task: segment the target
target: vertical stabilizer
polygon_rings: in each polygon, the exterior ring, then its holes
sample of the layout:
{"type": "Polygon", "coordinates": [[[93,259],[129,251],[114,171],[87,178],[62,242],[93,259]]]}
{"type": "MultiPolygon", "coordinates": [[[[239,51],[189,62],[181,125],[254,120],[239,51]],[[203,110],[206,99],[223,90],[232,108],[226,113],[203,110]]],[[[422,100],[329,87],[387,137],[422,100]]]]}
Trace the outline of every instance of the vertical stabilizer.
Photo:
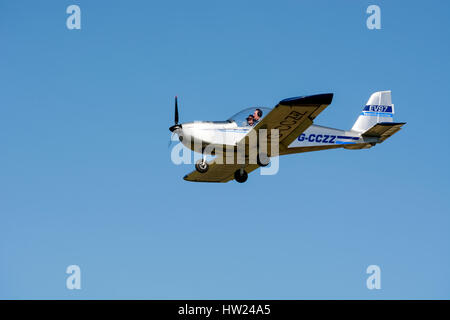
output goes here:
{"type": "Polygon", "coordinates": [[[380,91],[372,94],[366,104],[361,113],[354,124],[351,130],[359,132],[364,132],[371,128],[378,123],[393,122],[394,108],[391,99],[391,91],[380,91]]]}

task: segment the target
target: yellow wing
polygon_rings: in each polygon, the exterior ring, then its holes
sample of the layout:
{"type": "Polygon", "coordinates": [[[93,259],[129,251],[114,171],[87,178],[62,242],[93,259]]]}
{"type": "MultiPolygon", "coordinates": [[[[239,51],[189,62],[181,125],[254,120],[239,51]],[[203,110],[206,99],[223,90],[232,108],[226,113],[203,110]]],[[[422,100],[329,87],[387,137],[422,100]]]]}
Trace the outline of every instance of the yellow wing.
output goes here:
{"type": "Polygon", "coordinates": [[[299,136],[312,124],[314,119],[332,102],[333,95],[331,92],[326,94],[322,94],[284,99],[277,104],[274,109],[257,124],[246,136],[250,135],[253,130],[258,134],[260,129],[267,129],[268,134],[271,129],[278,129],[279,133],[279,142],[280,154],[299,136]]]}

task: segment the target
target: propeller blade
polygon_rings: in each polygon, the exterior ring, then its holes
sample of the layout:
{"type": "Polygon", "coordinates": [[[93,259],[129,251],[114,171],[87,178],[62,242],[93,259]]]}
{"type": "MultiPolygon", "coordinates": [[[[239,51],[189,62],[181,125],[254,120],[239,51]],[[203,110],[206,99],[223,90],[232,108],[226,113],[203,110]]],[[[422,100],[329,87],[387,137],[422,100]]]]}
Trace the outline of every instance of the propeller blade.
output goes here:
{"type": "Polygon", "coordinates": [[[178,107],[177,96],[175,96],[175,125],[177,125],[179,120],[178,107]]]}

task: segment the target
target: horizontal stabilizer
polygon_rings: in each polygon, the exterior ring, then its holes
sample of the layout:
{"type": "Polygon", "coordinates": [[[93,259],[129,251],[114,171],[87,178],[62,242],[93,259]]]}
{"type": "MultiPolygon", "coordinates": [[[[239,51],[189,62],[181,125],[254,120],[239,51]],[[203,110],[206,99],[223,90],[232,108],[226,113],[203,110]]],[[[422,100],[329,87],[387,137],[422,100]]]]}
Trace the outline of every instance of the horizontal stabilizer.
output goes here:
{"type": "Polygon", "coordinates": [[[362,136],[367,137],[376,137],[380,139],[380,142],[382,142],[400,130],[401,128],[405,123],[383,122],[375,125],[368,130],[362,134],[362,136]]]}

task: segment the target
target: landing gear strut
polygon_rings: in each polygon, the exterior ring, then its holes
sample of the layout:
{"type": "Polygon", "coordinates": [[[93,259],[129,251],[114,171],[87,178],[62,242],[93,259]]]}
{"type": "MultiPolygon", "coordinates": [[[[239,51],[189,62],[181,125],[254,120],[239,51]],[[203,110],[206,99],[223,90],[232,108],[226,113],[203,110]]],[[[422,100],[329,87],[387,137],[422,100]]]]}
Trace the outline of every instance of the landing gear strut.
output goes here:
{"type": "Polygon", "coordinates": [[[243,183],[247,180],[248,176],[247,172],[243,169],[239,169],[234,173],[234,177],[237,182],[239,183],[243,183]]]}
{"type": "Polygon", "coordinates": [[[205,150],[202,150],[202,155],[202,159],[200,159],[196,162],[195,167],[197,171],[201,173],[205,173],[208,171],[209,167],[209,165],[206,160],[206,156],[203,152],[205,150]]]}

